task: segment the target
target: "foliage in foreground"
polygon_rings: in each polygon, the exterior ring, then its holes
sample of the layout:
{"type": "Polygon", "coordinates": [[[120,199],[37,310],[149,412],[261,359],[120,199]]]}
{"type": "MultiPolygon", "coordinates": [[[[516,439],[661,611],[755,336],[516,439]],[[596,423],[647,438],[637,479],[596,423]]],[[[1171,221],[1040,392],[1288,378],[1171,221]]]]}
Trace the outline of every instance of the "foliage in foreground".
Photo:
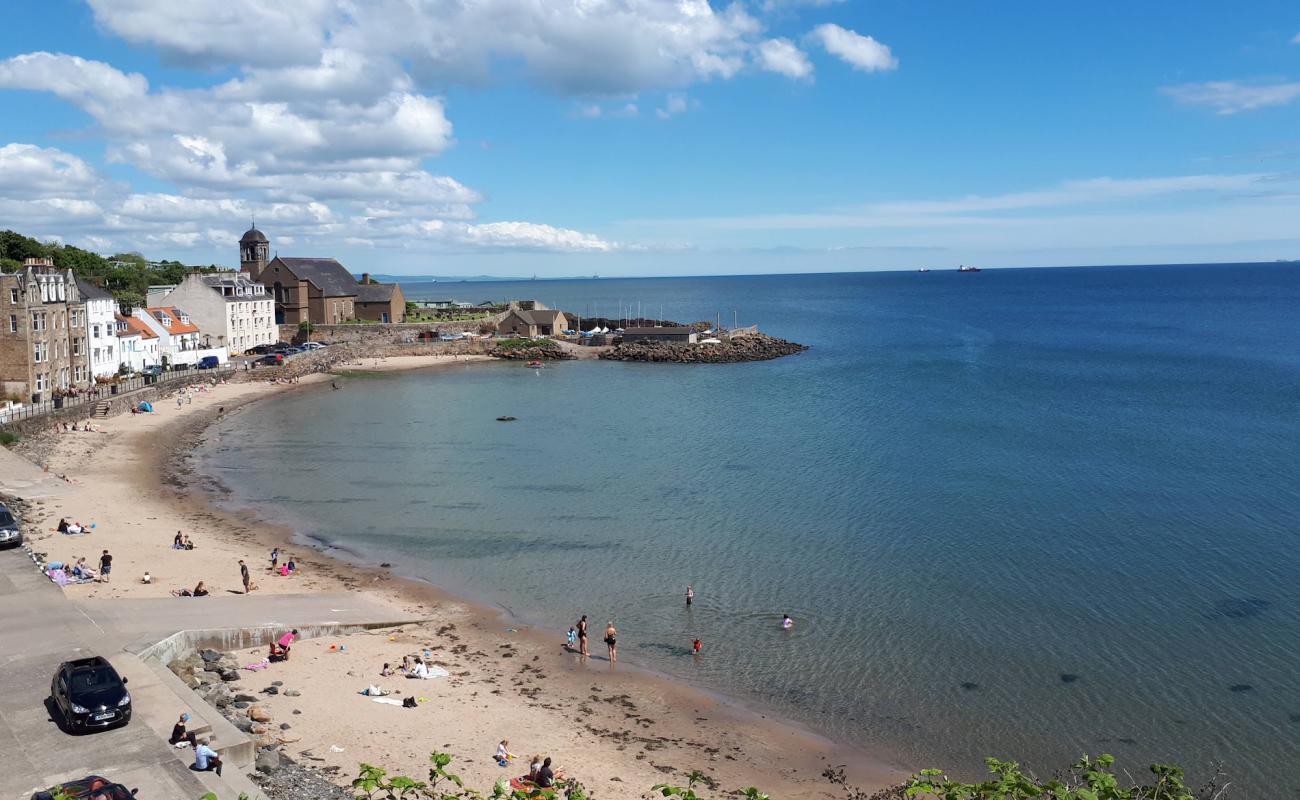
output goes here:
{"type": "Polygon", "coordinates": [[[1023,772],[1018,763],[990,758],[985,760],[992,778],[978,783],[964,783],[951,780],[939,770],[924,770],[908,782],[906,792],[907,797],[943,800],[1028,800],[1032,798],[1047,800],[1219,800],[1227,789],[1227,784],[1219,786],[1218,777],[1200,790],[1193,790],[1185,784],[1183,771],[1175,766],[1156,764],[1150,767],[1150,776],[1141,782],[1126,774],[1123,779],[1113,770],[1114,758],[1107,754],[1094,759],[1084,755],[1065,776],[1044,782],[1023,772]]]}

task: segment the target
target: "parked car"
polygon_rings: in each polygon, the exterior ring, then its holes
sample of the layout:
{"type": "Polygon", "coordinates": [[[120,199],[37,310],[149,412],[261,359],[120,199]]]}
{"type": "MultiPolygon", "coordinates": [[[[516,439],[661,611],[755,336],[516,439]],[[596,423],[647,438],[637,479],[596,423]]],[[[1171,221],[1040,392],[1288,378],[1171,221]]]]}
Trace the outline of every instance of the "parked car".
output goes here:
{"type": "Polygon", "coordinates": [[[283,355],[279,353],[270,353],[255,360],[254,363],[258,365],[278,366],[282,364],[284,359],[283,355]]]}
{"type": "Polygon", "coordinates": [[[127,680],[119,675],[113,666],[100,655],[63,662],[52,679],[51,696],[67,728],[73,731],[85,731],[128,724],[131,718],[131,697],[126,688],[127,680]]]}
{"type": "Polygon", "coordinates": [[[4,505],[0,503],[0,547],[16,547],[22,543],[23,537],[18,523],[10,510],[4,505]]]}
{"type": "Polygon", "coordinates": [[[137,790],[129,790],[121,784],[114,783],[103,777],[92,775],[76,781],[56,785],[45,791],[36,792],[30,800],[50,800],[57,793],[75,800],[133,800],[137,790]]]}
{"type": "Polygon", "coordinates": [[[318,342],[307,342],[299,346],[303,351],[311,350],[317,350],[325,348],[325,344],[318,342]]]}
{"type": "Polygon", "coordinates": [[[198,361],[197,366],[198,369],[212,369],[220,366],[220,360],[218,356],[210,355],[202,358],[198,361]]]}
{"type": "Polygon", "coordinates": [[[140,374],[143,375],[160,376],[163,372],[163,366],[156,364],[146,366],[142,369],[140,374]]]}
{"type": "Polygon", "coordinates": [[[299,354],[303,352],[303,350],[297,347],[292,346],[279,352],[286,357],[299,354]]]}

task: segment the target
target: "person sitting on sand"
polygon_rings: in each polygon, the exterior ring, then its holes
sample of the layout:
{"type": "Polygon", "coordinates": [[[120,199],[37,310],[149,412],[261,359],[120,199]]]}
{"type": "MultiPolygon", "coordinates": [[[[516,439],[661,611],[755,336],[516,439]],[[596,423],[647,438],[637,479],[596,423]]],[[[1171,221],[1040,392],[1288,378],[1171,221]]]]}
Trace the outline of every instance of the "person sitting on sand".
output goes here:
{"type": "Polygon", "coordinates": [[[188,536],[188,534],[184,534],[181,541],[182,549],[187,550],[193,550],[194,546],[192,542],[188,536]]]}
{"type": "Polygon", "coordinates": [[[288,574],[292,574],[296,573],[297,569],[296,564],[292,556],[289,556],[286,566],[288,574]]]}
{"type": "Polygon", "coordinates": [[[429,670],[427,665],[420,657],[416,657],[412,668],[407,675],[408,678],[428,680],[430,676],[429,670]]]}
{"type": "Polygon", "coordinates": [[[385,662],[381,668],[380,677],[389,677],[394,675],[395,671],[391,667],[390,662],[385,662]]]}
{"type": "Polygon", "coordinates": [[[197,597],[201,597],[208,596],[210,592],[206,589],[206,585],[204,581],[199,581],[193,590],[190,596],[197,597]]]}
{"type": "Polygon", "coordinates": [[[76,535],[85,532],[85,527],[78,521],[66,525],[65,533],[71,535],[76,535]]]}
{"type": "Polygon", "coordinates": [[[542,760],[540,754],[534,755],[530,761],[529,772],[527,778],[530,781],[535,781],[542,765],[542,760]]]}
{"type": "Polygon", "coordinates": [[[151,584],[152,581],[150,573],[146,570],[143,575],[141,581],[142,584],[151,584]]]}
{"type": "Polygon", "coordinates": [[[174,538],[173,545],[173,549],[183,549],[183,537],[182,532],[178,530],[174,538]]]}
{"type": "Polygon", "coordinates": [[[551,757],[546,757],[537,772],[534,781],[538,787],[544,789],[549,788],[554,784],[555,778],[555,774],[551,767],[552,761],[551,757]]]}
{"type": "Polygon", "coordinates": [[[502,767],[506,767],[510,761],[516,757],[508,748],[508,740],[504,739],[499,744],[493,759],[502,767]]]}

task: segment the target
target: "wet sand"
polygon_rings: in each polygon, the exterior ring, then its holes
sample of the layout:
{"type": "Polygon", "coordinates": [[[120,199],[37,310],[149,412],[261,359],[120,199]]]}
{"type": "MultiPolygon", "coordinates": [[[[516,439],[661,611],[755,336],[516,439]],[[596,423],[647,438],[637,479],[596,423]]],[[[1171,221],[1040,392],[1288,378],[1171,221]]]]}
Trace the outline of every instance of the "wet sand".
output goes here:
{"type": "MultiPolygon", "coordinates": [[[[468,784],[486,789],[499,777],[526,771],[526,766],[501,769],[490,758],[497,742],[508,737],[512,751],[525,759],[537,753],[551,756],[567,775],[580,779],[596,797],[641,797],[655,782],[681,782],[692,769],[705,773],[718,794],[756,785],[776,797],[843,797],[821,774],[828,766],[845,765],[850,782],[867,790],[898,783],[906,773],[868,754],[836,745],[795,724],[769,718],[699,690],[621,664],[611,669],[593,622],[591,659],[584,660],[560,647],[562,635],[515,628],[495,610],[460,601],[423,582],[394,577],[385,569],[344,563],[293,540],[293,531],[261,521],[254,510],[225,510],[212,502],[211,485],[190,471],[186,458],[221,407],[229,417],[245,404],[335,377],[315,374],[296,384],[239,383],[219,385],[178,408],[172,398],[159,401],[151,415],[123,415],[102,421],[103,432],[55,435],[44,457],[51,471],[71,478],[68,495],[36,504],[45,537],[31,544],[56,559],[96,561],[104,548],[115,556],[111,582],[66,587],[69,594],[90,597],[161,596],[204,580],[212,593],[241,593],[238,559],[247,561],[258,593],[298,593],[345,588],[434,623],[389,632],[299,643],[291,661],[245,678],[241,685],[256,692],[275,679],[303,694],[267,698],[277,724],[287,722],[285,753],[305,763],[332,769],[340,782],[351,780],[359,762],[384,764],[392,771],[424,777],[430,750],[448,751],[468,784]],[[452,676],[425,682],[378,676],[382,665],[426,649],[452,676]],[[414,710],[379,704],[356,693],[372,683],[429,699],[414,710]],[[282,579],[266,571],[273,545],[300,565],[299,575],[282,579]],[[88,537],[66,537],[48,532],[62,516],[97,525],[88,537]],[[176,530],[187,532],[197,549],[183,552],[170,547],[176,530]],[[153,582],[140,583],[147,569],[153,582]]],[[[395,370],[463,362],[472,357],[405,356],[348,363],[346,370],[395,370]]],[[[241,662],[261,659],[261,652],[241,654],[241,662]]]]}

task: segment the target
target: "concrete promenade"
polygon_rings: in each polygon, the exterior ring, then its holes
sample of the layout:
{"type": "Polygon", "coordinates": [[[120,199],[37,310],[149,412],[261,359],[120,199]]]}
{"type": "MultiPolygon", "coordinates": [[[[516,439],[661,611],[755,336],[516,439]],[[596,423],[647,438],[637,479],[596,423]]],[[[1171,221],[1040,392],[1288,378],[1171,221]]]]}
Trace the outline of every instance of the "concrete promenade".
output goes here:
{"type": "MultiPolygon", "coordinates": [[[[214,775],[188,771],[184,755],[169,746],[159,731],[168,729],[180,709],[203,705],[193,693],[173,691],[134,655],[145,645],[185,630],[250,628],[268,625],[306,627],[316,625],[392,621],[390,609],[367,601],[361,593],[212,597],[199,600],[169,598],[73,601],[38,571],[22,548],[0,552],[0,653],[0,800],[27,800],[35,790],[90,774],[102,775],[139,790],[139,800],[196,800],[207,791],[216,791],[222,799],[233,798],[250,784],[231,764],[225,771],[228,781],[218,781],[214,775]],[[53,672],[62,660],[96,654],[108,657],[129,680],[128,689],[139,687],[130,724],[123,728],[79,736],[66,735],[55,723],[45,705],[53,672]]],[[[204,706],[202,716],[215,715],[215,711],[204,706]]]]}

